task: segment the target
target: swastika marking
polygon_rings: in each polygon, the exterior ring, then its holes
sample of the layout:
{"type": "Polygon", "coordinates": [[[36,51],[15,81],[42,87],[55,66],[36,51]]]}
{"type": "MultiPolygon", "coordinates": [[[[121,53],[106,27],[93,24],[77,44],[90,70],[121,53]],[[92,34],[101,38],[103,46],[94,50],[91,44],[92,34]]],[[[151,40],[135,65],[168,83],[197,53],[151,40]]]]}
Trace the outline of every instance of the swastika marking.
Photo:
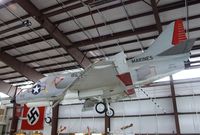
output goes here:
{"type": "Polygon", "coordinates": [[[34,107],[30,108],[27,114],[27,120],[30,125],[34,125],[38,122],[40,114],[40,113],[37,107],[34,107]]]}

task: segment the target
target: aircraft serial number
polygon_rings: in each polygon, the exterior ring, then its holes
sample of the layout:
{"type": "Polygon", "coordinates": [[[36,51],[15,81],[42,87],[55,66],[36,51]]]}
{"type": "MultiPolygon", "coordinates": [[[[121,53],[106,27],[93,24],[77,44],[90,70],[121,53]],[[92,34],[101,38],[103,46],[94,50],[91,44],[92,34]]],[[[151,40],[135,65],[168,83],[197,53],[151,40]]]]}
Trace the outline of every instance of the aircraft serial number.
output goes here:
{"type": "Polygon", "coordinates": [[[153,57],[151,56],[147,56],[145,57],[134,59],[132,59],[132,63],[138,62],[145,61],[153,60],[153,57]]]}
{"type": "Polygon", "coordinates": [[[80,75],[80,73],[73,73],[72,72],[71,77],[79,77],[80,75]]]}

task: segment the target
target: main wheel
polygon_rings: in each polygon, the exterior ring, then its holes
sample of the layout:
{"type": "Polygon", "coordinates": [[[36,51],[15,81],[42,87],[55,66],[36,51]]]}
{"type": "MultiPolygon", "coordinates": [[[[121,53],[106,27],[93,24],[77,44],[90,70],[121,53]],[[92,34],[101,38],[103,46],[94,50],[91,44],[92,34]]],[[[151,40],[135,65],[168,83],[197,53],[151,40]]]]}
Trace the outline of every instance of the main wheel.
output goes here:
{"type": "Polygon", "coordinates": [[[106,112],[106,116],[111,117],[115,116],[114,115],[114,111],[111,107],[109,111],[107,108],[106,112]]]}
{"type": "Polygon", "coordinates": [[[106,107],[104,103],[102,102],[100,102],[96,104],[95,109],[97,113],[101,114],[105,112],[106,112],[106,107]]]}

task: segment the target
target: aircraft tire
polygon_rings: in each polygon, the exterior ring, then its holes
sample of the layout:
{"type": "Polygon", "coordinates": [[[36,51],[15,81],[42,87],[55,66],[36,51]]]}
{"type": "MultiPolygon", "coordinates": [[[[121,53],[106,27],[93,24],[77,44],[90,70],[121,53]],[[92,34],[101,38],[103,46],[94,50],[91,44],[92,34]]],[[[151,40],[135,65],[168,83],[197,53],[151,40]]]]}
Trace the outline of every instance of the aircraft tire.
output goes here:
{"type": "Polygon", "coordinates": [[[106,108],[106,107],[105,103],[101,102],[100,102],[96,104],[95,108],[96,112],[100,114],[105,113],[107,109],[106,108]],[[101,109],[101,110],[100,111],[100,109],[101,109]]]}
{"type": "Polygon", "coordinates": [[[106,115],[107,116],[110,118],[113,117],[115,113],[113,109],[111,108],[110,107],[110,111],[109,113],[107,109],[105,113],[106,115]]]}
{"type": "Polygon", "coordinates": [[[52,121],[51,117],[45,117],[45,122],[48,124],[50,124],[52,121]]]}

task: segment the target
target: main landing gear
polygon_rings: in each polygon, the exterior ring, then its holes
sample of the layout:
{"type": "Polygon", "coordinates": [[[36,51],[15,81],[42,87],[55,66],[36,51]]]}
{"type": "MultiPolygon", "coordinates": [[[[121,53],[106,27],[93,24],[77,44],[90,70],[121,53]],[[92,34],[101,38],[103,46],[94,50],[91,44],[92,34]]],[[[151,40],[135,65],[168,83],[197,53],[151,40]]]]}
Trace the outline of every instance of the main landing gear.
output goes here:
{"type": "Polygon", "coordinates": [[[101,114],[105,113],[107,115],[105,116],[112,117],[114,116],[114,110],[111,108],[110,107],[108,103],[105,104],[104,102],[100,102],[96,104],[95,109],[97,113],[101,114]]]}

